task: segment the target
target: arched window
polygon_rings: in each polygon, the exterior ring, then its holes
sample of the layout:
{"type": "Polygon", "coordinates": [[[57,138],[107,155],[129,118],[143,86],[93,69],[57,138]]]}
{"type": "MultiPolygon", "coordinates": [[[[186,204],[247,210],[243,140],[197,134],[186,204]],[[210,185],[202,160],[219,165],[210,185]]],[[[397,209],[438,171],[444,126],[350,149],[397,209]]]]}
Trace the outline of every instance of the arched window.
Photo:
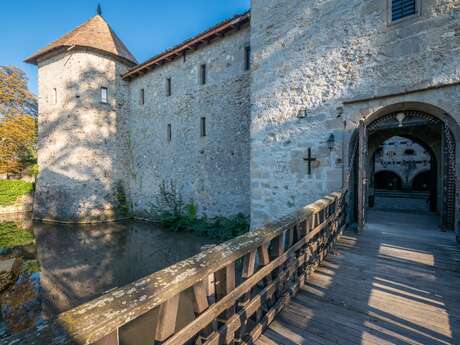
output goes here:
{"type": "Polygon", "coordinates": [[[432,187],[433,176],[431,171],[425,171],[418,174],[413,178],[412,183],[412,189],[416,191],[430,191],[432,187]]]}
{"type": "Polygon", "coordinates": [[[376,189],[391,190],[401,190],[402,186],[402,181],[400,177],[395,173],[391,171],[380,171],[375,174],[374,182],[375,186],[376,189]]]}

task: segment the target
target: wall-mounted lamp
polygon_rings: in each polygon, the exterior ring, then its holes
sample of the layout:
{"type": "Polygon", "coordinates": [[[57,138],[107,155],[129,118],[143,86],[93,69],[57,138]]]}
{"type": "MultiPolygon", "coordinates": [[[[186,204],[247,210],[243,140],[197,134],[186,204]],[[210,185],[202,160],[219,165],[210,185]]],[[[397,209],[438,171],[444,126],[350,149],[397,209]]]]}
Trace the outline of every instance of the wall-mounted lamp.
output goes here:
{"type": "Polygon", "coordinates": [[[406,116],[405,114],[401,112],[396,115],[396,119],[397,119],[399,123],[398,127],[403,127],[403,122],[406,116]]]}
{"type": "Polygon", "coordinates": [[[300,109],[297,114],[297,118],[302,119],[307,117],[308,113],[307,114],[307,109],[300,109]]]}
{"type": "Polygon", "coordinates": [[[332,151],[334,149],[335,143],[335,138],[334,134],[330,134],[329,138],[327,140],[327,145],[330,151],[332,151]]]}

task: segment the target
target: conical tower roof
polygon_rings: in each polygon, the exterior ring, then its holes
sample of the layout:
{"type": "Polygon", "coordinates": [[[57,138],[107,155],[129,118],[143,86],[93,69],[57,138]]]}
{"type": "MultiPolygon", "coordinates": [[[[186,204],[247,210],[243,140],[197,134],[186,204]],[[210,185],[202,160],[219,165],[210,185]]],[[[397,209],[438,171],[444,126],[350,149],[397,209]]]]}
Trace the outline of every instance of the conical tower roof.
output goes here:
{"type": "Polygon", "coordinates": [[[26,59],[25,62],[36,64],[39,59],[50,53],[57,53],[73,47],[83,47],[98,50],[109,54],[131,65],[137,64],[137,61],[127,48],[110,27],[101,15],[97,15],[78,27],[26,59]]]}

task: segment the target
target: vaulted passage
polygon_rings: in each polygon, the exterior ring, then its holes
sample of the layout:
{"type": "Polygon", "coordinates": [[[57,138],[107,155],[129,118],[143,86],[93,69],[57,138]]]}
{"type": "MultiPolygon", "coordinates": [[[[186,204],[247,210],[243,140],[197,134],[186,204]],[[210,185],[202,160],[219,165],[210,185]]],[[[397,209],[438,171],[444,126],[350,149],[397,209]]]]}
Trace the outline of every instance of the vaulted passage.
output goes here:
{"type": "MultiPolygon", "coordinates": [[[[401,136],[394,136],[382,142],[374,152],[370,160],[370,170],[371,168],[369,199],[369,207],[377,209],[414,211],[423,212],[439,212],[437,196],[438,184],[437,176],[441,168],[437,163],[438,161],[430,145],[420,140],[412,140],[409,134],[407,137],[401,136]]],[[[439,148],[440,144],[429,140],[430,144],[435,148],[439,148]]]]}
{"type": "MultiPolygon", "coordinates": [[[[363,230],[366,220],[366,211],[372,209],[379,210],[430,213],[438,218],[438,224],[442,230],[454,230],[458,214],[455,203],[457,152],[455,137],[452,131],[459,129],[450,127],[445,119],[447,116],[444,112],[443,119],[421,110],[397,110],[397,104],[385,114],[384,108],[381,113],[362,121],[360,128],[350,146],[352,183],[350,189],[354,206],[351,217],[357,222],[359,230],[363,230]]],[[[418,104],[416,108],[424,108],[418,104]]]]}
{"type": "Polygon", "coordinates": [[[436,217],[430,214],[419,215],[371,210],[369,214],[366,231],[359,235],[352,232],[345,233],[338,242],[336,249],[308,280],[304,286],[258,340],[258,345],[278,344],[283,345],[310,344],[460,344],[460,302],[458,288],[460,284],[460,272],[459,268],[460,252],[452,232],[439,232],[436,217]]]}

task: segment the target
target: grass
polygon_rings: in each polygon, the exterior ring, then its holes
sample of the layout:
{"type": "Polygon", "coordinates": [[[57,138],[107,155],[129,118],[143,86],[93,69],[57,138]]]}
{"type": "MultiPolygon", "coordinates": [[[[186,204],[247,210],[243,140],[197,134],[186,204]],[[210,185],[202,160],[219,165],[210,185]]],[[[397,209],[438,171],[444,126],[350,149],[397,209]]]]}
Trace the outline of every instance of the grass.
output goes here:
{"type": "Polygon", "coordinates": [[[29,231],[25,229],[19,228],[15,223],[9,222],[4,223],[0,223],[0,248],[8,248],[32,244],[34,243],[34,239],[33,234],[29,231]]]}
{"type": "Polygon", "coordinates": [[[23,264],[22,271],[25,272],[30,273],[39,272],[41,271],[41,267],[39,261],[37,260],[26,260],[23,264]]]}
{"type": "Polygon", "coordinates": [[[0,180],[0,207],[5,206],[13,205],[18,198],[32,191],[33,187],[32,183],[20,180],[0,180]]]}

